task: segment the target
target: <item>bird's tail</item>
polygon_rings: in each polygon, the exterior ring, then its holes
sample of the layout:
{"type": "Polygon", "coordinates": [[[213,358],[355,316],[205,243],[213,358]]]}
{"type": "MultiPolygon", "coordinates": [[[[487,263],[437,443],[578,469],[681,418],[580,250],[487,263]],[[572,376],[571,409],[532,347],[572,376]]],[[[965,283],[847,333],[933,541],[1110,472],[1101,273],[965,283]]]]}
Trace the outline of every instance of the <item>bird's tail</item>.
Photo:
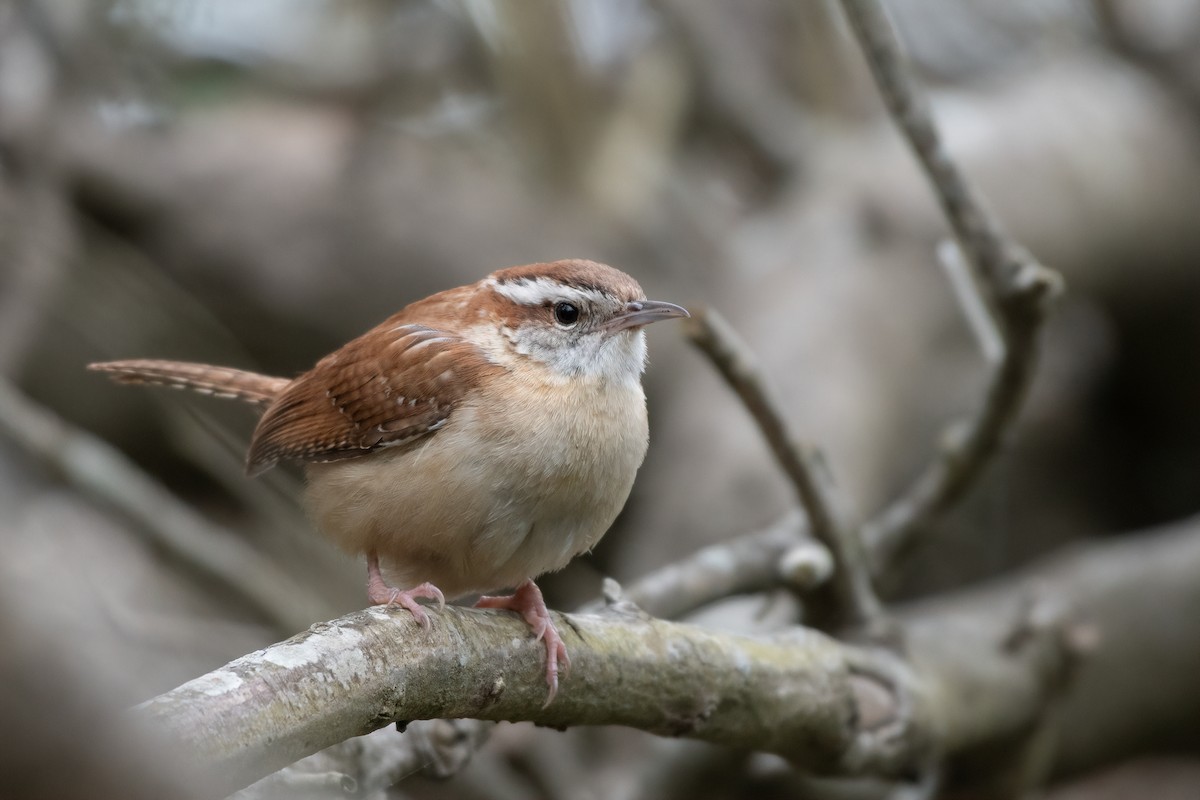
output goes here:
{"type": "Polygon", "coordinates": [[[136,359],[88,364],[88,370],[108,373],[117,382],[127,384],[164,386],[181,389],[188,389],[216,397],[236,399],[262,406],[269,405],[288,383],[287,379],[267,376],[237,369],[176,361],[136,359]]]}

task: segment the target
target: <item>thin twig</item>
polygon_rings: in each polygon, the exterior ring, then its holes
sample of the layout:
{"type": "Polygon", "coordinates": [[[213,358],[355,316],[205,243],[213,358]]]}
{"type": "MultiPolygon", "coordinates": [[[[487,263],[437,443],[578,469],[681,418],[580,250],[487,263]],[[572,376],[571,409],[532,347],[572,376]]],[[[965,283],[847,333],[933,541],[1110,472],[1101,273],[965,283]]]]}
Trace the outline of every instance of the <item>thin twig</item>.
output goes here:
{"type": "Polygon", "coordinates": [[[1003,234],[996,219],[985,210],[981,201],[945,149],[931,113],[927,97],[902,55],[900,41],[879,0],[842,0],[842,5],[861,47],[886,106],[933,185],[937,200],[970,262],[994,288],[1006,288],[1015,285],[1016,275],[1032,263],[1028,256],[1003,234]]]}
{"type": "Polygon", "coordinates": [[[931,524],[972,486],[1002,446],[1025,396],[1036,364],[1037,339],[1047,312],[1048,300],[1062,290],[1062,277],[1041,265],[1006,233],[998,221],[985,207],[946,150],[933,119],[926,95],[902,57],[896,33],[878,0],[843,0],[842,4],[890,114],[922,166],[956,238],[963,264],[974,273],[974,280],[961,281],[959,288],[972,290],[963,306],[970,319],[980,320],[979,305],[987,309],[1003,337],[1002,355],[994,364],[982,404],[971,418],[950,427],[943,437],[939,454],[902,495],[866,525],[864,535],[875,575],[883,575],[931,524]]]}
{"type": "Polygon", "coordinates": [[[978,272],[970,267],[957,243],[949,238],[940,242],[937,249],[937,256],[953,288],[956,299],[977,342],[985,361],[990,364],[997,364],[1005,358],[1007,349],[1004,334],[1003,320],[997,318],[988,302],[990,294],[985,287],[980,285],[978,272]]]}
{"type": "Polygon", "coordinates": [[[882,617],[882,608],[873,590],[865,554],[858,530],[844,521],[826,478],[825,465],[816,449],[793,438],[752,353],[723,318],[711,309],[697,309],[687,323],[688,337],[707,357],[738,396],[752,417],[792,486],[807,517],[811,534],[829,550],[834,562],[834,573],[828,585],[832,593],[833,607],[821,610],[824,627],[873,624],[882,617]]]}
{"type": "MultiPolygon", "coordinates": [[[[703,548],[677,561],[652,572],[623,587],[622,596],[650,615],[665,619],[677,619],[714,602],[736,595],[763,591],[782,584],[778,563],[791,548],[804,541],[805,524],[797,511],[782,517],[769,527],[703,548]]],[[[603,601],[594,601],[578,609],[582,613],[596,612],[603,608],[603,601]]]]}

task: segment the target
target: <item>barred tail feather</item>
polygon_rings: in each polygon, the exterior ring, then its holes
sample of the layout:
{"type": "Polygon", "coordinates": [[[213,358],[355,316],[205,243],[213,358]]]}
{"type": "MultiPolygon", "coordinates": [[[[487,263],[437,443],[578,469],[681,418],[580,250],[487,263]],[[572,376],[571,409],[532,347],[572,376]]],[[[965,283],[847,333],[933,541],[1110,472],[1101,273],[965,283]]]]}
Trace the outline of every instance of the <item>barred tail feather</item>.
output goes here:
{"type": "Polygon", "coordinates": [[[161,386],[191,390],[216,397],[236,399],[264,406],[269,405],[288,383],[287,379],[268,376],[236,369],[200,364],[161,360],[136,359],[88,364],[88,370],[107,373],[116,381],[124,384],[161,386]]]}

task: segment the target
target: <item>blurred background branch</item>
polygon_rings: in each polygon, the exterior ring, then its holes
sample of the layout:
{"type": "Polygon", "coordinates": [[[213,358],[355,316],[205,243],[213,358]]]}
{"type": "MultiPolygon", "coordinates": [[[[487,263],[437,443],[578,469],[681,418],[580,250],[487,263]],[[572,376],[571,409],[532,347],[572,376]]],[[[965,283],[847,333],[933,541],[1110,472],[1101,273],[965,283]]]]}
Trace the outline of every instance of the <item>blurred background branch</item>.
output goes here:
{"type": "MultiPolygon", "coordinates": [[[[11,622],[5,685],[30,687],[13,695],[11,719],[33,720],[70,678],[40,668],[52,660],[83,666],[78,696],[104,695],[105,707],[135,704],[301,628],[360,605],[359,569],[314,537],[296,506],[296,474],[249,482],[240,473],[250,417],[204,400],[120,391],[80,372],[83,363],[113,357],[176,357],[291,374],[416,297],[475,279],[495,267],[565,256],[595,257],[634,273],[654,297],[719,306],[781,398],[777,412],[786,426],[818,441],[841,492],[861,509],[890,507],[889,499],[926,499],[866,524],[868,551],[889,541],[891,555],[872,561],[887,600],[939,603],[947,612],[928,635],[949,645],[955,613],[998,601],[988,587],[1039,597],[1011,582],[1022,567],[1064,546],[1112,557],[1062,561],[1063,570],[1036,573],[1072,586],[1070,564],[1097,564],[1096,591],[1079,596],[1100,632],[1065,694],[1056,689],[1034,731],[987,745],[978,731],[961,733],[979,744],[953,759],[943,789],[1019,785],[1049,774],[1050,795],[1135,786],[1134,796],[1191,797],[1200,783],[1186,538],[1151,536],[1154,526],[1193,516],[1200,484],[1200,377],[1178,365],[1193,363],[1200,338],[1200,137],[1195,136],[1199,9],[1185,0],[1095,2],[896,0],[888,4],[947,151],[1012,234],[1072,288],[1039,330],[1041,366],[1034,379],[1012,341],[981,362],[956,291],[930,266],[947,224],[881,106],[836,3],[538,0],[518,9],[485,0],[0,2],[0,366],[19,401],[0,440],[0,623],[11,622]],[[113,442],[99,474],[118,496],[152,477],[161,506],[98,495],[54,449],[36,446],[37,420],[56,419],[53,442],[113,442]],[[953,438],[942,451],[946,419],[966,418],[968,431],[1002,431],[1023,394],[1018,436],[953,438]],[[188,514],[193,554],[153,532],[188,514]]],[[[649,392],[652,451],[625,514],[599,547],[544,588],[552,607],[571,609],[599,595],[611,575],[624,584],[623,598],[691,623],[751,636],[792,627],[832,575],[830,552],[813,543],[796,511],[790,482],[766,459],[753,420],[669,333],[652,332],[649,392]]],[[[406,797],[571,797],[582,786],[615,797],[880,796],[893,786],[811,778],[777,760],[608,728],[568,731],[499,725],[448,784],[417,773],[402,784],[406,797]]],[[[65,777],[132,775],[85,736],[64,741],[31,724],[14,725],[0,747],[0,775],[21,777],[11,796],[70,797],[65,777]],[[47,769],[29,768],[30,743],[50,741],[47,769]]],[[[1044,602],[1029,600],[987,642],[1041,643],[1044,602]]],[[[1002,337],[1012,335],[992,297],[985,305],[1002,337]]],[[[1049,614],[1051,632],[1078,629],[1071,616],[1049,614]]],[[[346,766],[364,792],[384,786],[346,766]]],[[[961,235],[955,256],[976,263],[961,235]]]]}
{"type": "Polygon", "coordinates": [[[993,329],[1000,341],[984,348],[993,352],[989,381],[979,411],[966,422],[951,427],[940,437],[938,457],[924,470],[909,489],[880,514],[865,532],[876,558],[875,573],[884,575],[897,556],[911,546],[911,538],[929,530],[936,517],[959,500],[1003,445],[1029,387],[1037,361],[1039,336],[1049,302],[1062,291],[1062,277],[1038,263],[1024,248],[1006,234],[946,150],[926,97],[901,54],[899,40],[881,4],[875,0],[844,0],[844,8],[888,110],[924,170],[957,241],[957,249],[941,247],[950,277],[959,276],[956,294],[979,335],[987,342],[993,329]]]}

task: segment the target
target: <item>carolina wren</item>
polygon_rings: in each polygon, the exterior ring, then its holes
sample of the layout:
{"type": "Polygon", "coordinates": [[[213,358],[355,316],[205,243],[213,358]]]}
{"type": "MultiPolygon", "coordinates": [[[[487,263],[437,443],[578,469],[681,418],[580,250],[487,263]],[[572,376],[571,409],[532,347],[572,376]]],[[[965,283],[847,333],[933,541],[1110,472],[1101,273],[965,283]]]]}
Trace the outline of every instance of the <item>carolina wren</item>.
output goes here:
{"type": "Polygon", "coordinates": [[[646,354],[644,325],[689,314],[682,306],[646,299],[638,282],[615,268],[585,260],[567,260],[498,270],[475,284],[444,291],[413,303],[291,380],[220,367],[169,361],[133,360],[91,364],[122,383],[163,385],[256,403],[265,409],[250,442],[246,471],[253,477],[283,460],[303,461],[307,477],[305,506],[319,529],[347,551],[366,554],[370,602],[403,605],[426,628],[430,621],[417,598],[437,600],[515,585],[513,596],[483,597],[476,605],[518,611],[545,645],[549,702],[557,691],[559,663],[570,662],[533,578],[561,568],[597,543],[625,503],[648,444],[647,411],[641,380],[646,354]]]}

